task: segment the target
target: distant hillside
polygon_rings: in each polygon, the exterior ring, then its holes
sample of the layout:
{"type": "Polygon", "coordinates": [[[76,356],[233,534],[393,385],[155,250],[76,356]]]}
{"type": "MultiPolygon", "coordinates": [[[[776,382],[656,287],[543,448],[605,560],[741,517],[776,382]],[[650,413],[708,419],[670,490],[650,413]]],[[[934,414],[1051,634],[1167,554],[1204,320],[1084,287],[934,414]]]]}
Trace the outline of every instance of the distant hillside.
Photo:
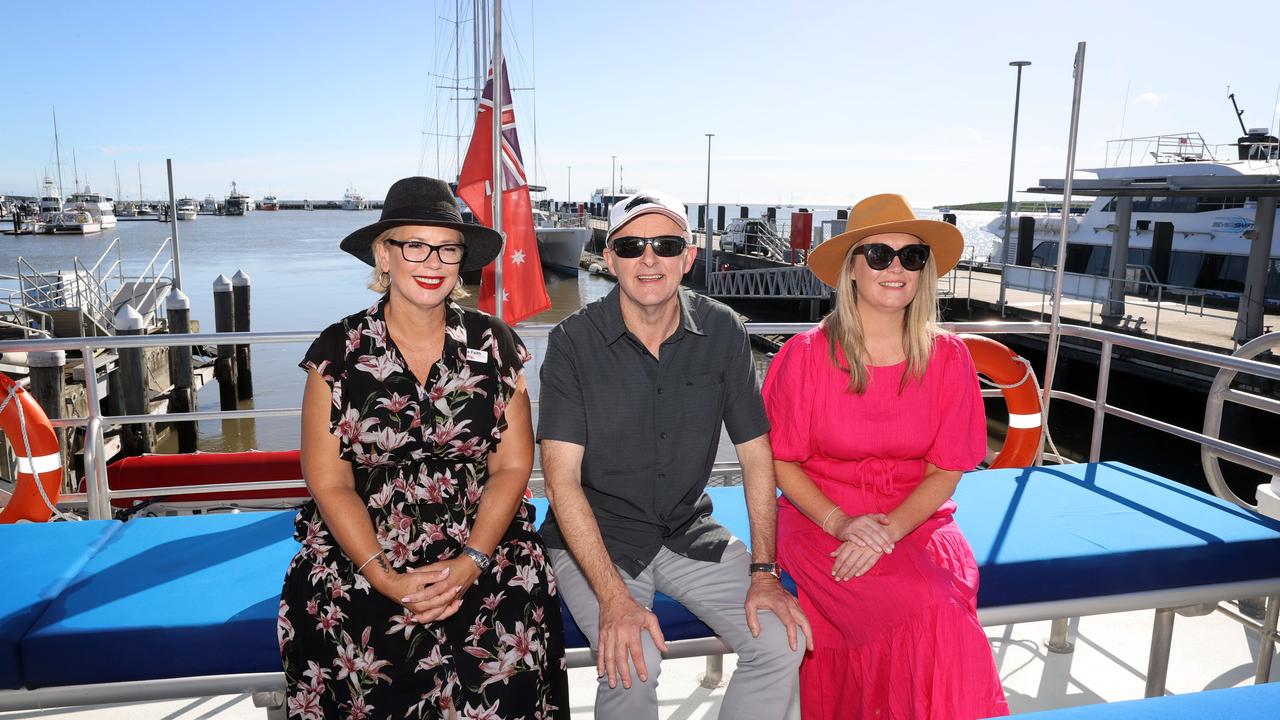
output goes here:
{"type": "MultiPolygon", "coordinates": [[[[1004,208],[1004,201],[996,201],[950,205],[943,205],[933,206],[937,210],[957,210],[990,211],[1001,212],[1004,208]]],[[[1055,202],[1048,203],[1040,202],[1014,202],[1013,213],[1044,213],[1047,207],[1054,210],[1060,209],[1060,204],[1055,202]]],[[[1071,206],[1075,210],[1086,211],[1092,203],[1091,201],[1074,201],[1071,206]]]]}

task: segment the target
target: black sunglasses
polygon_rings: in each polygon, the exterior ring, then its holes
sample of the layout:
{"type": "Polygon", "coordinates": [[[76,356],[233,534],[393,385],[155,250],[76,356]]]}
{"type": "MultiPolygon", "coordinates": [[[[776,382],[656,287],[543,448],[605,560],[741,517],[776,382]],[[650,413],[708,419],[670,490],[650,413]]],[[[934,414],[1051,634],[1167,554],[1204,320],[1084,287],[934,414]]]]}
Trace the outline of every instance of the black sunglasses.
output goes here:
{"type": "Polygon", "coordinates": [[[452,265],[461,263],[466,256],[466,246],[461,244],[454,244],[434,245],[417,240],[401,241],[386,238],[385,243],[399,248],[404,261],[415,263],[425,262],[433,252],[438,255],[442,263],[452,265]]]}
{"type": "Polygon", "coordinates": [[[646,246],[652,246],[655,254],[660,257],[676,257],[685,251],[688,242],[682,236],[663,236],[647,238],[626,236],[615,238],[610,241],[612,250],[619,258],[630,259],[639,258],[644,254],[646,246]]]}
{"type": "Polygon", "coordinates": [[[863,255],[870,268],[879,271],[886,270],[897,256],[904,270],[918,272],[924,267],[930,255],[930,246],[926,244],[915,244],[907,245],[897,250],[886,244],[880,243],[870,243],[859,246],[852,251],[854,255],[863,255]]]}

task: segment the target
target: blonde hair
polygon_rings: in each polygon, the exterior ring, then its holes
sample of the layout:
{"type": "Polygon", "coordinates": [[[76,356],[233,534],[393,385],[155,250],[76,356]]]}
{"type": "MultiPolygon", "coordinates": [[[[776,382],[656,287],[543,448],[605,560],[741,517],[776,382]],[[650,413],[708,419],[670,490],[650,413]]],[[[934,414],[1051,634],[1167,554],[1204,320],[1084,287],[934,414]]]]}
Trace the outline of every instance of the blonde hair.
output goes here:
{"type": "MultiPolygon", "coordinates": [[[[375,261],[367,287],[374,292],[380,294],[386,294],[390,288],[390,276],[377,266],[377,255],[374,248],[390,239],[395,228],[391,228],[379,234],[371,243],[370,252],[374,254],[375,261]]],[[[469,297],[470,293],[465,289],[460,272],[458,279],[450,294],[450,299],[459,300],[469,297]]]]}
{"type": "MultiPolygon", "coordinates": [[[[853,251],[860,243],[856,243],[847,252],[841,267],[833,310],[821,321],[827,334],[829,355],[833,364],[849,374],[848,393],[863,394],[870,382],[869,359],[858,309],[857,291],[851,271],[855,256],[853,251]],[[843,365],[839,360],[838,349],[842,349],[847,362],[843,365]]],[[[929,363],[934,340],[943,330],[937,326],[937,267],[932,253],[919,273],[915,296],[907,307],[903,323],[903,334],[907,365],[898,392],[905,388],[908,379],[920,379],[929,363]]]]}

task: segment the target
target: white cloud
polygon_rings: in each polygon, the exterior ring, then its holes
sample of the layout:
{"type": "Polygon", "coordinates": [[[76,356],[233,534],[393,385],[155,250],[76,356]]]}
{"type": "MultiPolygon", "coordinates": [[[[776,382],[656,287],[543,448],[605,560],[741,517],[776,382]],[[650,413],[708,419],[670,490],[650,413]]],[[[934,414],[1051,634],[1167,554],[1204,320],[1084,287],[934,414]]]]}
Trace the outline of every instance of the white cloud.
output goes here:
{"type": "Polygon", "coordinates": [[[1147,105],[1153,108],[1158,108],[1168,99],[1168,95],[1151,91],[1147,91],[1140,94],[1134,98],[1133,103],[1136,105],[1147,105]]]}

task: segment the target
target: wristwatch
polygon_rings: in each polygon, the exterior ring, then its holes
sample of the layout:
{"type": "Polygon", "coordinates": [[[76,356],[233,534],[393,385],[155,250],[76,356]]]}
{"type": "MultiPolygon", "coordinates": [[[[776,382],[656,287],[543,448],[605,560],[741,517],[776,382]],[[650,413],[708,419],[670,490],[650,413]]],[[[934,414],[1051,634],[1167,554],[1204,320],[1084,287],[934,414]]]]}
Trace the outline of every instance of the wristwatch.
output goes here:
{"type": "Polygon", "coordinates": [[[749,573],[754,574],[758,572],[768,573],[776,578],[780,578],[780,571],[779,571],[776,563],[769,562],[771,563],[753,563],[749,565],[749,573]]]}
{"type": "Polygon", "coordinates": [[[462,552],[473,561],[476,563],[482,573],[486,572],[492,562],[492,558],[475,549],[465,545],[462,552]]]}

